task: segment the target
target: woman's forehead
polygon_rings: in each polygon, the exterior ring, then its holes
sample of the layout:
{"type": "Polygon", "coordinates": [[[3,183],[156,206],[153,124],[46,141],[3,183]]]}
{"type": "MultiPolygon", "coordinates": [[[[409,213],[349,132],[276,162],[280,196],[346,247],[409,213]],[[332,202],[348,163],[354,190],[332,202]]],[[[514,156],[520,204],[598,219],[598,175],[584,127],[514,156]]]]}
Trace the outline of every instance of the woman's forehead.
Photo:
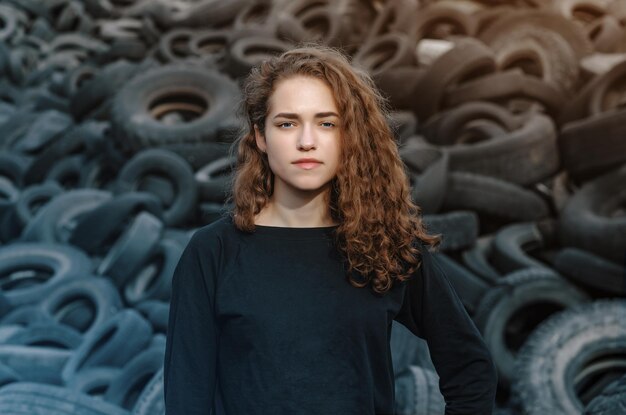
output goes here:
{"type": "Polygon", "coordinates": [[[324,114],[329,117],[332,113],[339,114],[335,97],[331,88],[326,82],[317,78],[305,76],[296,76],[283,79],[276,83],[273,91],[268,100],[268,115],[281,113],[293,115],[311,115],[324,114]]]}

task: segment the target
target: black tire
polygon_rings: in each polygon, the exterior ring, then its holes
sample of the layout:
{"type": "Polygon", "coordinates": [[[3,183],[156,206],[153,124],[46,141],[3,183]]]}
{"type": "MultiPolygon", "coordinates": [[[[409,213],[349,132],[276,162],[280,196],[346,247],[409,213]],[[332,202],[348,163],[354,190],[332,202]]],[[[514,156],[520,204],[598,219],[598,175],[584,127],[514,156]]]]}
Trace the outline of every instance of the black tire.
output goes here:
{"type": "Polygon", "coordinates": [[[152,334],[152,330],[149,323],[138,313],[130,308],[121,311],[95,330],[85,336],[83,343],[71,356],[62,370],[61,377],[67,384],[76,373],[86,368],[108,366],[121,368],[128,362],[150,342],[152,334]]]}
{"type": "Polygon", "coordinates": [[[597,116],[604,113],[623,109],[623,100],[622,96],[623,90],[623,80],[626,75],[626,67],[621,65],[618,67],[614,67],[602,76],[602,80],[598,83],[597,87],[591,94],[589,98],[589,106],[590,116],[597,116]]]}
{"type": "Polygon", "coordinates": [[[416,99],[412,108],[420,121],[424,121],[437,112],[441,107],[446,89],[470,76],[474,77],[480,74],[492,73],[495,69],[495,63],[492,51],[481,42],[467,37],[461,41],[452,49],[442,55],[430,66],[425,74],[421,77],[416,89],[423,97],[428,95],[429,99],[416,99]]]}
{"type": "Polygon", "coordinates": [[[272,56],[278,55],[288,50],[293,47],[289,43],[270,37],[261,37],[256,36],[252,37],[244,37],[231,44],[227,61],[227,72],[234,78],[239,78],[243,77],[249,73],[251,68],[270,58],[272,56]]]}
{"type": "Polygon", "coordinates": [[[111,198],[111,193],[107,191],[88,189],[75,189],[56,196],[37,212],[33,218],[25,227],[20,237],[20,241],[31,242],[67,243],[71,234],[71,230],[77,219],[81,215],[95,208],[107,200],[111,198]]]}
{"type": "Polygon", "coordinates": [[[449,156],[448,152],[421,142],[416,139],[410,139],[400,150],[400,156],[410,171],[409,177],[411,188],[411,198],[420,208],[422,214],[433,214],[440,211],[446,192],[447,188],[449,164],[449,156]]]}
{"type": "Polygon", "coordinates": [[[626,374],[620,378],[616,380],[603,389],[601,394],[596,396],[585,408],[583,415],[613,415],[621,412],[623,413],[626,408],[626,374]]]}
{"type": "MultiPolygon", "coordinates": [[[[49,316],[36,305],[24,305],[15,308],[6,314],[1,321],[0,327],[17,326],[23,328],[35,324],[53,324],[54,322],[49,316]]],[[[10,330],[11,333],[5,333],[7,337],[13,334],[13,330],[10,330]]]]}
{"type": "MultiPolygon", "coordinates": [[[[62,380],[60,374],[73,352],[69,350],[65,350],[41,346],[30,346],[2,344],[0,347],[0,363],[4,364],[20,375],[24,381],[46,383],[56,385],[62,385],[62,380]]],[[[1,404],[0,405],[0,413],[5,414],[1,404]]]]}
{"type": "Polygon", "coordinates": [[[410,366],[410,370],[395,380],[396,390],[396,407],[398,415],[443,415],[445,411],[445,402],[438,385],[439,377],[435,371],[430,370],[417,366],[410,366]]]}
{"type": "Polygon", "coordinates": [[[144,300],[152,299],[157,300],[169,300],[171,295],[171,284],[174,270],[182,254],[184,247],[172,240],[162,239],[158,244],[156,249],[151,256],[135,274],[125,285],[123,291],[123,295],[127,304],[136,304],[144,300]]]}
{"type": "Polygon", "coordinates": [[[162,368],[165,355],[165,351],[155,347],[152,347],[138,354],[126,364],[122,371],[111,383],[104,396],[105,400],[131,411],[136,404],[140,394],[145,388],[156,373],[162,368]]]}
{"type": "Polygon", "coordinates": [[[558,311],[588,301],[588,296],[552,271],[544,268],[526,268],[506,275],[490,290],[486,293],[478,305],[474,320],[491,352],[498,370],[499,386],[507,388],[517,372],[514,366],[518,352],[528,336],[542,321],[558,311]]]}
{"type": "Polygon", "coordinates": [[[615,110],[611,112],[601,114],[578,121],[572,122],[564,125],[559,136],[558,142],[562,164],[571,176],[578,181],[587,180],[616,167],[626,162],[626,142],[623,138],[626,134],[626,110],[615,110]]]}
{"type": "Polygon", "coordinates": [[[535,220],[544,218],[549,215],[549,208],[546,202],[539,196],[533,192],[516,185],[497,178],[464,172],[450,172],[446,195],[442,206],[444,210],[473,210],[481,216],[489,218],[496,218],[502,221],[511,222],[535,220]]]}
{"type": "Polygon", "coordinates": [[[477,306],[482,298],[489,288],[489,284],[486,283],[462,265],[458,263],[448,256],[441,253],[432,254],[437,260],[440,266],[446,275],[461,299],[466,310],[471,316],[475,311],[477,306]]]}
{"type": "Polygon", "coordinates": [[[492,265],[489,261],[491,256],[493,239],[493,236],[486,236],[478,237],[476,244],[472,247],[463,251],[462,254],[463,263],[467,268],[486,282],[490,284],[494,284],[498,282],[502,276],[492,265]]]}
{"type": "Polygon", "coordinates": [[[418,6],[417,2],[410,0],[391,0],[382,4],[368,32],[364,42],[388,32],[396,32],[409,34],[413,40],[416,34],[414,33],[415,25],[414,23],[418,13],[418,6]]]}
{"type": "Polygon", "coordinates": [[[140,212],[135,218],[132,223],[117,240],[98,265],[95,272],[99,275],[104,275],[110,277],[117,287],[122,287],[147,260],[152,254],[156,248],[161,237],[163,229],[163,224],[159,219],[147,212],[140,212]]]}
{"type": "Polygon", "coordinates": [[[410,332],[406,327],[394,320],[392,323],[390,342],[392,361],[392,365],[394,370],[394,377],[397,378],[401,375],[410,370],[410,366],[420,366],[434,371],[435,370],[426,341],[410,332]]]}
{"type": "Polygon", "coordinates": [[[87,157],[91,157],[102,153],[102,149],[105,143],[105,130],[108,124],[96,122],[85,122],[73,128],[49,146],[42,150],[30,164],[24,174],[24,183],[29,185],[38,184],[44,180],[49,171],[57,161],[69,155],[79,154],[83,154],[87,157]]]}
{"type": "Polygon", "coordinates": [[[453,2],[445,3],[430,2],[418,11],[414,29],[417,39],[439,39],[470,38],[474,37],[477,27],[477,21],[473,19],[471,14],[466,11],[461,7],[457,8],[453,2]]]}
{"type": "Polygon", "coordinates": [[[168,324],[169,304],[170,303],[156,300],[146,300],[135,305],[135,308],[142,313],[145,317],[152,325],[155,332],[166,333],[168,324]]]}
{"type": "Polygon", "coordinates": [[[116,406],[98,399],[57,386],[26,382],[18,382],[6,386],[0,389],[0,412],[4,415],[48,414],[53,415],[128,415],[128,412],[116,406]]]}
{"type": "Polygon", "coordinates": [[[68,326],[60,324],[47,324],[42,323],[30,325],[22,330],[7,338],[3,344],[8,344],[30,346],[40,346],[60,349],[63,350],[74,350],[82,343],[82,336],[79,332],[68,326]]]}
{"type": "Polygon", "coordinates": [[[478,235],[479,228],[478,217],[474,212],[468,211],[455,211],[446,213],[433,215],[423,215],[423,221],[429,233],[442,234],[443,238],[439,247],[442,251],[452,251],[461,250],[473,245],[478,235]]]}
{"type": "Polygon", "coordinates": [[[191,54],[190,47],[190,42],[194,35],[194,31],[184,28],[175,28],[165,33],[160,37],[157,50],[159,56],[165,63],[172,63],[181,61],[187,59],[191,54]]]}
{"type": "Polygon", "coordinates": [[[515,68],[500,72],[496,72],[461,84],[446,91],[444,106],[453,107],[474,101],[491,101],[503,105],[516,98],[529,99],[542,105],[549,114],[554,115],[559,113],[566,101],[567,96],[554,85],[532,76],[524,74],[520,69],[515,68]]]}
{"type": "Polygon", "coordinates": [[[76,392],[85,394],[99,399],[103,399],[105,393],[111,383],[119,374],[122,370],[121,368],[103,367],[96,367],[94,368],[86,369],[74,375],[69,382],[65,384],[66,388],[76,392]]]}
{"type": "Polygon", "coordinates": [[[547,242],[538,227],[536,223],[529,222],[525,223],[518,223],[506,226],[497,231],[492,245],[492,261],[496,268],[502,273],[509,273],[516,270],[530,267],[549,268],[547,264],[533,257],[532,253],[537,251],[547,246],[547,242]]]}
{"type": "Polygon", "coordinates": [[[605,78],[613,78],[614,74],[621,73],[626,69],[626,60],[618,63],[605,73],[595,76],[582,87],[568,104],[564,106],[559,115],[558,124],[563,125],[571,121],[581,120],[591,115],[590,100],[591,97],[597,89],[602,88],[603,83],[605,83],[605,78]]]}
{"type": "Polygon", "coordinates": [[[584,184],[566,203],[559,216],[558,229],[558,235],[561,245],[575,247],[592,252],[617,263],[623,263],[626,250],[626,217],[619,214],[621,207],[626,200],[626,192],[624,192],[624,184],[626,180],[626,164],[621,167],[584,184]]]}
{"type": "Polygon", "coordinates": [[[599,290],[606,294],[618,296],[626,297],[626,278],[624,265],[612,262],[605,259],[590,252],[575,248],[563,248],[555,255],[554,262],[555,269],[574,282],[583,286],[599,290]]]}
{"type": "Polygon", "coordinates": [[[546,414],[565,415],[582,413],[584,407],[610,383],[626,373],[626,324],[626,303],[622,300],[600,300],[558,313],[545,322],[530,336],[520,352],[516,367],[517,379],[514,385],[515,402],[527,415],[546,414]]]}
{"type": "Polygon", "coordinates": [[[395,110],[390,113],[389,123],[394,135],[396,141],[399,145],[403,145],[408,139],[416,133],[418,125],[418,121],[415,115],[411,111],[395,110]]]}
{"type": "MultiPolygon", "coordinates": [[[[173,201],[161,200],[163,207],[163,219],[166,225],[173,226],[183,223],[187,220],[195,207],[197,200],[197,187],[192,169],[186,161],[176,154],[162,149],[147,149],[137,154],[125,164],[117,179],[117,194],[135,190],[143,190],[141,182],[151,175],[170,180],[175,190],[175,196],[173,201]]],[[[158,197],[158,192],[153,192],[158,197]]]]}
{"type": "Polygon", "coordinates": [[[60,324],[66,325],[76,330],[85,336],[102,326],[122,308],[122,303],[117,290],[108,279],[92,277],[76,278],[58,283],[50,289],[48,295],[42,299],[39,308],[44,315],[60,324]]]}
{"type": "Polygon", "coordinates": [[[415,51],[415,46],[410,40],[408,36],[402,33],[388,33],[370,39],[368,42],[362,45],[352,59],[352,63],[366,70],[374,77],[383,77],[386,72],[392,69],[400,67],[415,67],[417,64],[417,57],[415,51]]]}
{"type": "Polygon", "coordinates": [[[227,198],[232,185],[233,173],[236,162],[236,158],[232,156],[225,156],[207,164],[195,172],[195,178],[198,188],[199,199],[202,201],[219,203],[225,202],[227,198]]]}
{"type": "Polygon", "coordinates": [[[200,66],[188,66],[171,65],[157,68],[135,78],[126,84],[122,90],[118,92],[113,103],[112,120],[115,135],[123,148],[133,153],[144,148],[155,147],[180,143],[201,143],[214,141],[226,125],[229,129],[232,116],[232,109],[240,93],[238,86],[231,80],[216,71],[210,71],[200,66]],[[161,117],[174,116],[180,117],[180,114],[194,117],[188,122],[182,122],[178,119],[170,124],[160,121],[161,117]]]}
{"type": "Polygon", "coordinates": [[[81,120],[91,117],[101,109],[126,82],[134,76],[144,71],[150,67],[154,66],[154,61],[147,61],[140,64],[136,64],[123,60],[119,60],[106,65],[103,69],[92,78],[83,83],[71,98],[70,109],[72,114],[77,120],[81,120]]]}
{"type": "Polygon", "coordinates": [[[555,125],[550,118],[541,114],[531,114],[526,119],[523,126],[507,135],[484,141],[467,146],[449,146],[451,170],[456,170],[496,177],[524,186],[533,184],[555,174],[559,167],[555,125]]]}
{"type": "Polygon", "coordinates": [[[0,151],[0,176],[5,176],[18,187],[22,188],[23,180],[23,176],[28,166],[29,162],[28,158],[15,152],[4,151],[0,151]]]}
{"type": "Polygon", "coordinates": [[[27,304],[33,304],[42,300],[57,281],[67,280],[70,278],[84,276],[90,274],[92,266],[91,260],[81,251],[70,246],[56,245],[37,243],[14,243],[0,248],[0,280],[1,288],[6,298],[13,306],[27,304]]]}
{"type": "Polygon", "coordinates": [[[163,385],[164,385],[163,372],[163,368],[155,374],[145,387],[137,399],[134,407],[132,411],[132,415],[165,415],[165,407],[163,385]]]}
{"type": "Polygon", "coordinates": [[[24,189],[21,193],[15,207],[16,218],[19,224],[20,230],[24,228],[34,217],[37,211],[55,197],[63,192],[63,188],[58,184],[54,182],[49,182],[36,185],[32,185],[24,189]]]}
{"type": "Polygon", "coordinates": [[[223,217],[227,216],[234,207],[232,203],[228,204],[220,203],[209,202],[205,202],[200,204],[199,209],[199,220],[201,224],[209,224],[223,217]]]}
{"type": "Polygon", "coordinates": [[[557,34],[570,45],[576,59],[576,63],[582,58],[592,52],[592,46],[589,40],[586,36],[582,27],[562,16],[556,13],[544,11],[544,10],[523,9],[510,12],[504,13],[480,35],[480,39],[489,45],[508,42],[510,38],[516,36],[516,31],[521,32],[546,31],[557,34]]]}
{"type": "Polygon", "coordinates": [[[471,140],[465,139],[464,132],[468,123],[477,120],[491,120],[502,126],[507,131],[513,131],[521,126],[521,119],[510,112],[501,106],[490,102],[479,101],[477,102],[469,102],[449,110],[440,113],[430,118],[428,122],[420,130],[428,141],[437,145],[450,145],[464,143],[471,140]]]}
{"type": "Polygon", "coordinates": [[[160,201],[155,195],[145,192],[130,192],[119,195],[81,216],[72,232],[68,242],[80,248],[91,255],[104,255],[110,247],[112,242],[123,232],[123,225],[127,224],[135,214],[144,210],[161,219],[163,214],[160,201]]]}
{"type": "Polygon", "coordinates": [[[19,382],[23,380],[20,375],[8,366],[4,365],[5,364],[0,364],[0,390],[4,386],[15,382],[19,382]]]}
{"type": "Polygon", "coordinates": [[[76,189],[82,180],[82,174],[85,163],[85,157],[82,155],[75,155],[71,156],[67,156],[55,163],[49,171],[46,178],[46,182],[56,182],[66,190],[76,189]]]}

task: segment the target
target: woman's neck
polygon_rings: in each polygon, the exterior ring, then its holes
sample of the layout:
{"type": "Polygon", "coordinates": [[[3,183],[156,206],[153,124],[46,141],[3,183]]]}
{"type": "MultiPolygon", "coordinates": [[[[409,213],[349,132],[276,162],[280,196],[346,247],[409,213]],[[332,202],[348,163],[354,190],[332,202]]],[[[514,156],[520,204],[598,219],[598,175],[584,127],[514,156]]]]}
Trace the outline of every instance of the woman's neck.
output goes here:
{"type": "Polygon", "coordinates": [[[255,225],[288,227],[301,227],[305,228],[314,227],[324,227],[337,225],[330,215],[328,207],[323,207],[311,205],[305,205],[295,209],[271,201],[255,218],[255,225]]]}

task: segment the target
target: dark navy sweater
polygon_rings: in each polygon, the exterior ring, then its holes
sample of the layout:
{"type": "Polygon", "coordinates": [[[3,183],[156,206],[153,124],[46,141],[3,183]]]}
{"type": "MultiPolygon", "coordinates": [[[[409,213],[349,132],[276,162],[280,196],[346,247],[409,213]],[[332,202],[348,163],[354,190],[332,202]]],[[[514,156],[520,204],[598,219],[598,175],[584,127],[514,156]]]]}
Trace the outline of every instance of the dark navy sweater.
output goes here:
{"type": "Polygon", "coordinates": [[[302,228],[258,226],[252,234],[236,230],[231,218],[225,217],[195,231],[177,266],[173,278],[164,372],[166,415],[273,415],[286,414],[319,415],[323,414],[354,415],[394,414],[394,377],[389,339],[393,320],[400,322],[416,335],[427,341],[434,366],[440,378],[440,389],[446,401],[446,414],[492,414],[497,376],[487,347],[450,283],[431,253],[421,248],[422,264],[409,281],[395,283],[391,290],[381,296],[369,288],[355,288],[345,278],[346,265],[332,241],[336,227],[302,228]]]}

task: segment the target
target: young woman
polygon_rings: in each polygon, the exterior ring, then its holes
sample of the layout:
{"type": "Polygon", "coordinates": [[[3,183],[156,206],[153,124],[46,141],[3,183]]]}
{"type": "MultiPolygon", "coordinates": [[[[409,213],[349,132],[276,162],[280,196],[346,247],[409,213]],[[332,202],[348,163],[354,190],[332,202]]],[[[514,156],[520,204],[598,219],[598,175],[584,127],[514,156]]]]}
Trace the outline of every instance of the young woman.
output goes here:
{"type": "Polygon", "coordinates": [[[233,212],[194,233],[174,273],[164,372],[167,415],[223,414],[234,415],[319,414],[353,415],[394,414],[394,378],[389,341],[393,319],[427,341],[446,403],[446,414],[492,414],[497,376],[488,349],[455,292],[427,248],[439,242],[422,227],[419,208],[410,200],[409,183],[386,117],[386,105],[369,77],[351,66],[341,53],[320,46],[294,49],[261,64],[245,79],[243,107],[248,127],[236,144],[238,156],[232,195],[233,212]]]}

